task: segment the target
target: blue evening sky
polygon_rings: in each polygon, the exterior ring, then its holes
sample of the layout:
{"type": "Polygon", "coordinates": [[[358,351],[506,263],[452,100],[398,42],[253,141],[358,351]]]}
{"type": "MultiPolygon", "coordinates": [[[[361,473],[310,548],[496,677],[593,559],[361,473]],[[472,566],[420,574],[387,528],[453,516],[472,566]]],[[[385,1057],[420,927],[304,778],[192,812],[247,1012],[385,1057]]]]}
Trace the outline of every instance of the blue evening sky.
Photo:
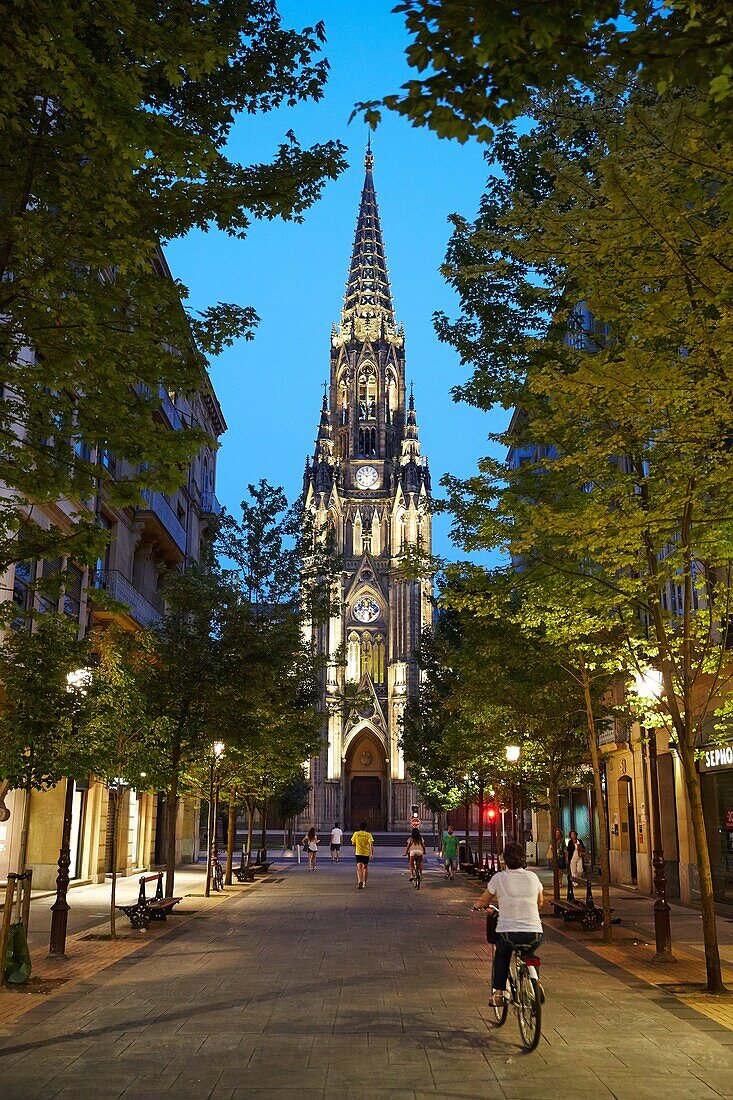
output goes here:
{"type": "MultiPolygon", "coordinates": [[[[217,358],[211,374],[228,426],[218,457],[217,496],[234,514],[248,484],[263,478],[283,487],[291,500],[300,492],[306,453],[312,453],[324,383],[328,375],[331,324],[339,319],[362,184],[367,129],[360,120],[347,124],[354,103],[395,91],[409,73],[403,54],[408,40],[401,17],[390,13],[395,0],[280,0],[284,23],[300,27],[324,19],[331,72],[323,101],[239,121],[231,137],[229,155],[247,164],[270,157],[292,127],[302,145],[337,137],[349,147],[349,169],[325,188],[321,198],[306,214],[304,223],[256,222],[243,243],[216,232],[194,233],[167,248],[171,271],[188,286],[194,309],[219,300],[253,305],[261,319],[254,342],[242,342],[217,358]]],[[[450,232],[447,217],[454,212],[474,216],[488,172],[479,146],[443,140],[396,117],[387,115],[373,137],[374,173],[397,317],[406,328],[407,379],[413,381],[423,451],[430,461],[435,496],[440,495],[439,478],[447,471],[463,477],[475,472],[478,458],[488,452],[487,433],[506,421],[504,412],[489,415],[452,401],[450,391],[465,375],[453,350],[439,343],[430,318],[436,309],[456,313],[456,299],[439,274],[450,232]]],[[[435,518],[434,552],[454,558],[464,556],[449,543],[449,517],[435,518]]]]}

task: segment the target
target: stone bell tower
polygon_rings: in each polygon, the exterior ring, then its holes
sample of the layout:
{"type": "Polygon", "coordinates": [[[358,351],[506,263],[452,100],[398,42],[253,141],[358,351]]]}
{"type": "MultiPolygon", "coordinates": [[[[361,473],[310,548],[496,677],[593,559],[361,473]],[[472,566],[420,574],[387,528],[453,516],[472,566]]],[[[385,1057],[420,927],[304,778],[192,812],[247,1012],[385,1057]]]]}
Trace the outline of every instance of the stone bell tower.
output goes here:
{"type": "Polygon", "coordinates": [[[330,659],[322,679],[322,706],[324,713],[324,748],[311,762],[313,823],[322,828],[338,821],[348,829],[365,819],[373,830],[406,829],[418,794],[409,779],[399,745],[400,721],[407,700],[418,692],[418,670],[415,658],[423,627],[432,621],[431,584],[402,577],[400,567],[406,547],[419,545],[427,553],[431,548],[430,474],[426,458],[421,455],[414,397],[406,392],[404,329],[396,324],[373,177],[374,158],[368,146],[353,249],[340,321],[331,331],[330,382],[324,395],[314,455],[306,461],[304,499],[319,525],[327,526],[341,566],[338,616],[313,631],[317,651],[330,659]],[[357,697],[353,707],[345,703],[350,694],[357,697]]]}

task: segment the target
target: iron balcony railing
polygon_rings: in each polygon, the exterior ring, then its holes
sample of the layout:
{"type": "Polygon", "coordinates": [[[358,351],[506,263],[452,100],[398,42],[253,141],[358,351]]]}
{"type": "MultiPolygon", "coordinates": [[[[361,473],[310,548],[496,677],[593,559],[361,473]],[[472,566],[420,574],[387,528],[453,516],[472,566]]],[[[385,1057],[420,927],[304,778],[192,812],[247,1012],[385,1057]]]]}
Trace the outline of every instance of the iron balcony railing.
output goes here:
{"type": "Polygon", "coordinates": [[[97,573],[94,582],[96,588],[106,591],[111,598],[127,605],[133,618],[142,626],[148,626],[161,620],[164,609],[163,602],[157,594],[151,593],[144,596],[124,574],[117,570],[105,570],[97,573]]]}
{"type": "Polygon", "coordinates": [[[171,537],[181,552],[185,555],[187,547],[187,536],[185,528],[179,519],[169,502],[163,494],[152,490],[144,489],[141,494],[146,503],[142,510],[151,511],[160,521],[164,528],[171,537]]]}

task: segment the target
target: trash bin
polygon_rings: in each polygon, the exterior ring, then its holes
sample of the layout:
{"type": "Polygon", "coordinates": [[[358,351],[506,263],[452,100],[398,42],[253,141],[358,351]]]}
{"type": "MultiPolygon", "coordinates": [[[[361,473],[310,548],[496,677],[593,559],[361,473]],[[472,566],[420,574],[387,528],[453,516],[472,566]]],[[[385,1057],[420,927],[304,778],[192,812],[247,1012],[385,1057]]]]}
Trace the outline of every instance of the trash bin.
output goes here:
{"type": "Polygon", "coordinates": [[[470,843],[464,840],[459,842],[458,855],[459,867],[464,864],[471,862],[472,857],[470,843]]]}

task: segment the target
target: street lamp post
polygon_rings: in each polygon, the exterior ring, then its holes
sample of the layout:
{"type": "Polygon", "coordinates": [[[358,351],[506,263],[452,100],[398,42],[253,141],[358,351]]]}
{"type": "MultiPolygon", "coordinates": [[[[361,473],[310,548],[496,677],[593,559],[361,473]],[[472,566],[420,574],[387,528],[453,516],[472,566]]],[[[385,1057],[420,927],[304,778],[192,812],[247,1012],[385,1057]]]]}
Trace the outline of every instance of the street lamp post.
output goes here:
{"type": "MultiPolygon", "coordinates": [[[[677,962],[672,952],[670,909],[666,894],[667,886],[662,838],[657,761],[656,728],[646,730],[642,725],[641,729],[642,739],[646,731],[649,735],[647,746],[651,809],[652,839],[652,862],[655,899],[653,907],[656,951],[652,961],[659,963],[677,962]]],[[[661,691],[661,677],[656,670],[650,670],[636,677],[636,691],[640,698],[651,697],[658,702],[661,691]]]]}
{"type": "MultiPolygon", "coordinates": [[[[61,840],[56,885],[56,898],[51,908],[52,917],[49,950],[49,957],[65,957],[65,951],[69,906],[67,899],[70,877],[70,853],[73,810],[74,782],[73,778],[67,778],[66,783],[61,840]]],[[[72,708],[75,708],[78,697],[86,694],[91,676],[90,669],[81,668],[68,673],[67,678],[66,689],[72,697],[72,708]]],[[[76,732],[75,710],[72,709],[72,737],[76,732]]]]}
{"type": "Polygon", "coordinates": [[[516,831],[516,838],[520,845],[524,843],[523,799],[521,756],[521,745],[510,744],[506,746],[506,757],[508,764],[519,764],[518,781],[518,812],[515,821],[513,811],[513,826],[516,831]]]}
{"type": "Polygon", "coordinates": [[[656,730],[651,728],[648,744],[648,753],[652,818],[652,860],[655,900],[653,908],[654,916],[656,951],[652,961],[664,963],[677,961],[672,954],[671,939],[670,908],[666,895],[667,883],[665,869],[665,862],[661,834],[661,820],[658,781],[657,760],[656,730]]]}
{"type": "Polygon", "coordinates": [[[209,897],[211,892],[212,866],[215,854],[216,832],[215,786],[218,786],[218,778],[216,772],[218,760],[224,749],[224,743],[216,741],[212,745],[212,750],[210,758],[209,791],[208,834],[208,845],[205,896],[209,897]]]}

